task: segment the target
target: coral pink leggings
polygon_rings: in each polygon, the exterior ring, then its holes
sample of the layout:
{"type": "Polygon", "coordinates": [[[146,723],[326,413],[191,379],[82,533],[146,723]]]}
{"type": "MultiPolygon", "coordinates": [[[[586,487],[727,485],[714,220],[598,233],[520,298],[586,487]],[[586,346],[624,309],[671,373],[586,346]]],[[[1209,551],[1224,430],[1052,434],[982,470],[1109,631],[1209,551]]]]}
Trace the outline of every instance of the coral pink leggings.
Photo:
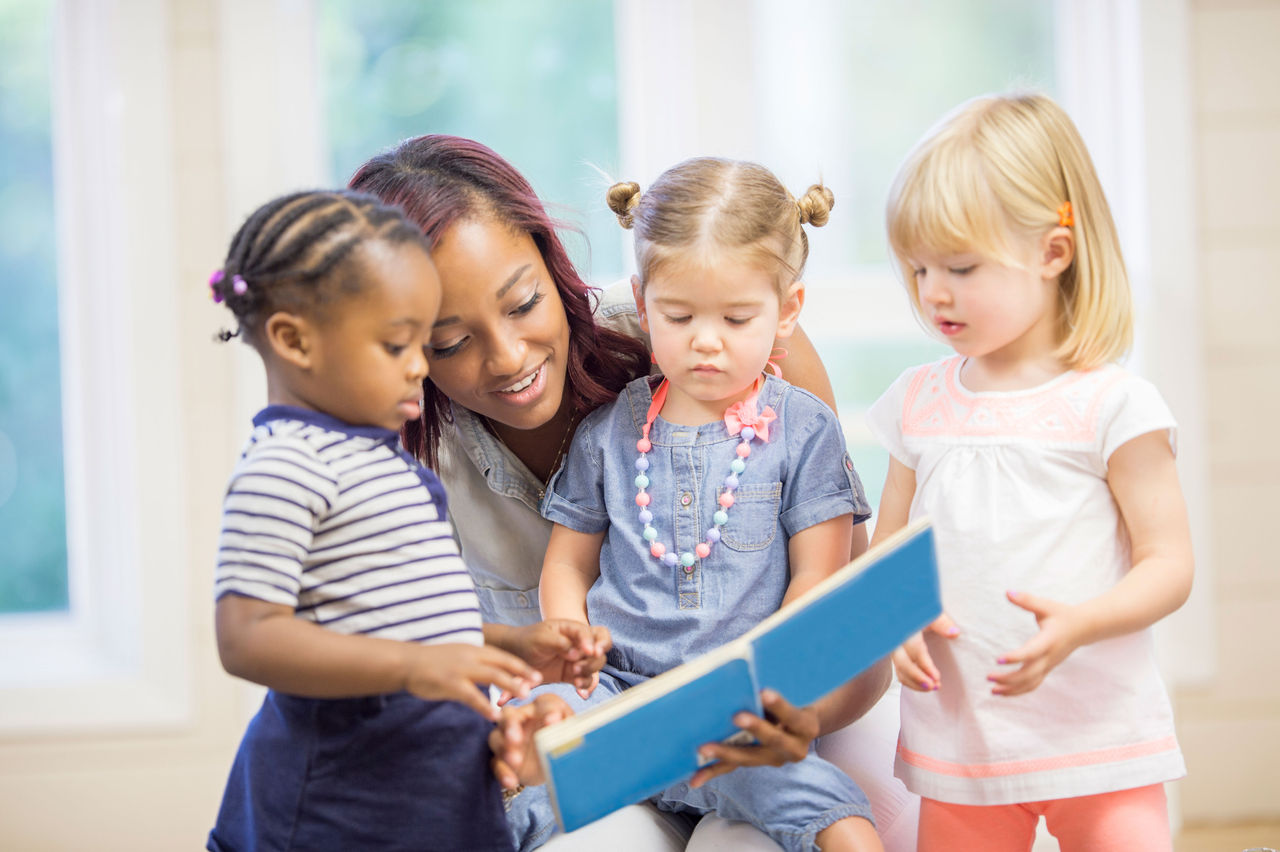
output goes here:
{"type": "Polygon", "coordinates": [[[951,804],[925,798],[921,800],[918,841],[918,852],[1027,852],[1032,846],[1039,817],[1043,815],[1050,833],[1058,839],[1062,852],[1109,852],[1116,849],[1126,852],[1170,852],[1172,845],[1163,784],[1095,795],[998,806],[978,806],[951,804]]]}

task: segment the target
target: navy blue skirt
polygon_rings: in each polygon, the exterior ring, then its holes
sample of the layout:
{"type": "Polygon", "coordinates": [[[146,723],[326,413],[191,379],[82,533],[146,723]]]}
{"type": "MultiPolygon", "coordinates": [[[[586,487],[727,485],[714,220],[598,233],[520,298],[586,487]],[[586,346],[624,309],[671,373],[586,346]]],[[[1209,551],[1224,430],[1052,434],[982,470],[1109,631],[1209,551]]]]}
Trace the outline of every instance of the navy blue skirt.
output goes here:
{"type": "Polygon", "coordinates": [[[424,701],[405,693],[354,699],[330,700],[302,698],[271,691],[246,731],[233,765],[215,826],[206,847],[213,852],[396,850],[512,850],[512,843],[503,810],[501,790],[491,773],[487,737],[492,724],[461,703],[424,701]]]}

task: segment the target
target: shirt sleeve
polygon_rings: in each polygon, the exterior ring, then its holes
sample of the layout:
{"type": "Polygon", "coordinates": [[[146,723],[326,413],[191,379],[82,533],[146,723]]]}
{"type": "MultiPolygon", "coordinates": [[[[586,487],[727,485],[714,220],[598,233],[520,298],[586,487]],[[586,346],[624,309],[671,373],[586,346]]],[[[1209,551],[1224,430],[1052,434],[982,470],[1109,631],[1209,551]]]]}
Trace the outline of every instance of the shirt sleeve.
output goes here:
{"type": "Polygon", "coordinates": [[[293,607],[297,606],[304,560],[312,547],[317,522],[332,505],[336,496],[336,482],[316,456],[294,445],[258,444],[242,459],[233,474],[223,503],[223,520],[215,578],[215,598],[231,593],[293,607]]]}
{"type": "Polygon", "coordinates": [[[1156,387],[1149,381],[1127,373],[1125,379],[1116,385],[1105,402],[1099,431],[1100,447],[1103,461],[1107,462],[1116,450],[1130,440],[1153,431],[1162,431],[1166,433],[1171,449],[1176,457],[1177,449],[1177,433],[1176,422],[1171,411],[1156,387]]]}
{"type": "Polygon", "coordinates": [[[605,409],[599,409],[581,423],[566,454],[564,462],[549,482],[541,508],[542,517],[579,532],[598,533],[608,528],[609,522],[604,490],[603,453],[600,436],[607,431],[607,421],[602,420],[605,409]]]}
{"type": "Polygon", "coordinates": [[[861,483],[846,448],[843,434],[836,416],[826,404],[802,388],[790,387],[780,418],[785,418],[786,431],[781,434],[786,439],[788,459],[786,480],[783,484],[779,521],[788,535],[845,514],[852,514],[857,524],[870,518],[871,510],[861,483]]]}
{"type": "Polygon", "coordinates": [[[866,423],[876,440],[894,457],[911,470],[915,470],[919,461],[919,454],[908,449],[903,435],[904,409],[908,389],[920,367],[913,367],[903,372],[894,382],[867,410],[866,423]]]}

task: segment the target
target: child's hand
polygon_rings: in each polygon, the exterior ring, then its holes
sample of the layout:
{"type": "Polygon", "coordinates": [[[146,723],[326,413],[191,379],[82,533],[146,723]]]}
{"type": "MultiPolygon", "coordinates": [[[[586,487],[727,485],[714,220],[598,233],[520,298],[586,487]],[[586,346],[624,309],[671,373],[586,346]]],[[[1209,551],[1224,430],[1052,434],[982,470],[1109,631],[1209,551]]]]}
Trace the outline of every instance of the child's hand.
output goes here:
{"type": "Polygon", "coordinates": [[[432,645],[407,645],[412,655],[405,690],[419,697],[430,700],[454,700],[470,707],[492,722],[498,719],[498,711],[477,687],[491,684],[506,692],[522,697],[527,696],[531,688],[541,681],[540,673],[518,657],[495,647],[463,644],[436,644],[432,645]]]}
{"type": "MultiPolygon", "coordinates": [[[[941,674],[929,655],[922,632],[917,632],[892,653],[892,660],[898,680],[906,687],[919,691],[933,691],[941,686],[941,674]]],[[[947,614],[943,613],[924,629],[949,639],[953,639],[959,635],[959,629],[947,614]]]]}
{"type": "Polygon", "coordinates": [[[1009,591],[1005,594],[1011,602],[1035,615],[1040,631],[1017,650],[999,657],[996,662],[1001,665],[1021,664],[1018,668],[988,675],[987,679],[996,685],[991,689],[993,694],[1011,696],[1029,692],[1038,687],[1046,675],[1080,645],[1083,628],[1078,608],[1061,602],[1025,593],[1009,591]]]}
{"type": "MultiPolygon", "coordinates": [[[[607,628],[569,619],[550,619],[516,629],[511,647],[521,657],[537,669],[545,682],[570,682],[584,699],[594,690],[598,679],[597,674],[605,662],[605,655],[612,646],[611,637],[607,628]]],[[[504,704],[511,696],[503,695],[498,704],[504,704]]]]}
{"type": "Polygon", "coordinates": [[[551,692],[539,695],[531,702],[518,706],[507,706],[502,709],[499,720],[489,735],[489,745],[494,755],[491,764],[495,776],[505,789],[515,789],[521,785],[541,784],[545,782],[540,763],[537,758],[533,734],[539,729],[573,715],[573,710],[561,697],[551,692]]]}

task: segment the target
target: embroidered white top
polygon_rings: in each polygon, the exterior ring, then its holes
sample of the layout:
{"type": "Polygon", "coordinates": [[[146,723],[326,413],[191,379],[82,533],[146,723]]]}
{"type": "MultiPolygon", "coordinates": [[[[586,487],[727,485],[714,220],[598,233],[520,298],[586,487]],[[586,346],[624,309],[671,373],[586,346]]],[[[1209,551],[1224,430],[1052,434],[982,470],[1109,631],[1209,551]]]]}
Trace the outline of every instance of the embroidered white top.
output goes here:
{"type": "Polygon", "coordinates": [[[1036,388],[1012,392],[972,393],[959,382],[960,356],[905,371],[868,412],[869,426],[893,456],[915,472],[916,489],[909,517],[929,516],[934,523],[944,608],[963,631],[954,641],[927,635],[928,649],[942,676],[942,689],[929,693],[902,690],[902,727],[895,770],[913,793],[958,804],[991,805],[1079,796],[1132,788],[1179,778],[1186,772],[1174,734],[1170,703],[1155,664],[1150,631],[1146,630],[1082,647],[1050,673],[1036,691],[1015,697],[992,696],[986,676],[997,668],[996,657],[1021,646],[1038,629],[1033,615],[1006,601],[1005,590],[1020,590],[1072,603],[1092,598],[1116,583],[1131,566],[1127,533],[1106,479],[1108,458],[1124,442],[1153,431],[1165,431],[1176,451],[1174,418],[1153,385],[1113,365],[1086,372],[1068,372],[1036,388]]]}

